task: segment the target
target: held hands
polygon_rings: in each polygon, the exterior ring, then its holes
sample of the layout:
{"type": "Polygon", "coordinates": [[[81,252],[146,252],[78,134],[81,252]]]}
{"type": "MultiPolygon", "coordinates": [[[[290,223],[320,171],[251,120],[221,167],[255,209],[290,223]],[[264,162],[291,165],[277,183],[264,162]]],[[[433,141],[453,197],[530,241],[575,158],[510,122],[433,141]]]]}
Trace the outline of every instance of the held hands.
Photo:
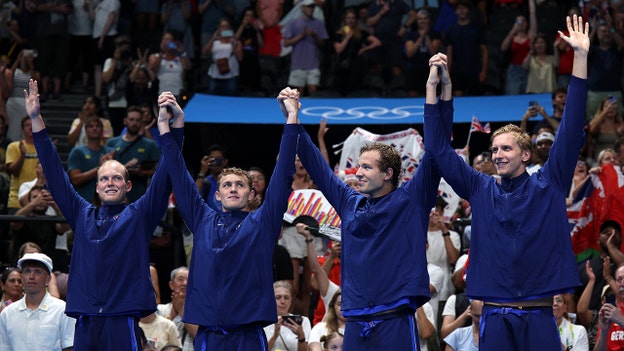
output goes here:
{"type": "Polygon", "coordinates": [[[286,87],[278,94],[277,100],[280,106],[280,109],[284,115],[287,119],[287,124],[294,124],[299,122],[298,117],[298,112],[302,105],[299,100],[300,94],[297,89],[293,89],[286,87]]]}
{"type": "Polygon", "coordinates": [[[170,92],[164,92],[159,95],[158,101],[159,110],[158,117],[158,127],[161,135],[169,131],[169,122],[171,118],[174,118],[174,124],[179,124],[175,127],[182,127],[184,114],[181,108],[177,102],[175,96],[170,92]]]}
{"type": "Polygon", "coordinates": [[[439,53],[432,56],[429,61],[430,72],[427,84],[436,85],[441,82],[444,85],[450,84],[450,78],[448,70],[448,60],[446,54],[439,53]]]}

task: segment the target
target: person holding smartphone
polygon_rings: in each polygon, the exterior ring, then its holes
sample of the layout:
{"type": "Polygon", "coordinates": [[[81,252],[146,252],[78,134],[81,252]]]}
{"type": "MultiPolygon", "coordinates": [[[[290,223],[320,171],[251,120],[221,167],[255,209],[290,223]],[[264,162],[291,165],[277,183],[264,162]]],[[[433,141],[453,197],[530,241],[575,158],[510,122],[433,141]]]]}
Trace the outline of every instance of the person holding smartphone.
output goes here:
{"type": "Polygon", "coordinates": [[[624,306],[621,301],[624,301],[624,265],[620,265],[615,272],[616,295],[618,301],[613,301],[613,298],[609,299],[612,301],[608,302],[605,294],[605,301],[598,313],[598,319],[599,329],[596,338],[596,345],[593,349],[597,351],[606,350],[620,350],[624,348],[624,338],[620,337],[624,334],[624,328],[621,327],[624,325],[624,306]]]}
{"type": "Polygon", "coordinates": [[[243,58],[243,49],[241,43],[236,38],[229,19],[225,18],[219,21],[218,29],[215,33],[210,41],[203,47],[202,52],[203,57],[210,54],[212,58],[212,63],[208,70],[209,82],[208,93],[214,95],[237,96],[240,94],[239,87],[240,62],[243,58]]]}
{"type": "Polygon", "coordinates": [[[219,176],[223,170],[228,165],[229,161],[225,154],[225,150],[221,145],[214,144],[209,146],[206,152],[206,155],[202,157],[200,164],[200,170],[195,178],[196,185],[202,197],[210,207],[217,211],[222,211],[221,201],[217,200],[215,193],[218,188],[217,186],[219,176]]]}
{"type": "Polygon", "coordinates": [[[288,314],[293,300],[293,290],[291,285],[284,281],[278,281],[273,284],[277,308],[278,322],[263,328],[268,340],[269,350],[273,351],[278,350],[303,351],[307,350],[307,340],[310,335],[311,328],[311,324],[308,317],[297,315],[288,314]]]}

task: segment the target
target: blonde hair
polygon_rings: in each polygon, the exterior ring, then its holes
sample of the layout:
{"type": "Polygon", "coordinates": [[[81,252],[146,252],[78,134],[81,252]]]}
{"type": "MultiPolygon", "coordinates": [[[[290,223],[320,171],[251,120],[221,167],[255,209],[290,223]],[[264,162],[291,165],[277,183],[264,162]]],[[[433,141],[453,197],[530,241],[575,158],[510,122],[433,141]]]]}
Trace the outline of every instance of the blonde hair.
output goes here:
{"type": "Polygon", "coordinates": [[[518,145],[522,151],[532,151],[532,141],[530,136],[519,127],[513,124],[507,124],[494,132],[491,137],[491,143],[497,137],[503,134],[507,133],[511,134],[514,140],[518,145]]]}

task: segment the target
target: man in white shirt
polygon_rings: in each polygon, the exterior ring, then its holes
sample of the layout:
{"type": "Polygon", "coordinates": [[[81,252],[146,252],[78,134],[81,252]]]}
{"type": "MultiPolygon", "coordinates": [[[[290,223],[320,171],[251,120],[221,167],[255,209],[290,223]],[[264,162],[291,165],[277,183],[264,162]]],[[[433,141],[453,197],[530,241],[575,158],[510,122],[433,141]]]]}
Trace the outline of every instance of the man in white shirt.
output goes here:
{"type": "Polygon", "coordinates": [[[58,351],[63,350],[73,350],[75,319],[68,317],[64,314],[65,310],[65,302],[49,295],[46,290],[46,286],[50,282],[52,269],[52,261],[47,255],[39,253],[27,253],[18,262],[18,266],[22,271],[25,294],[23,298],[3,309],[0,315],[0,350],[58,351]]]}

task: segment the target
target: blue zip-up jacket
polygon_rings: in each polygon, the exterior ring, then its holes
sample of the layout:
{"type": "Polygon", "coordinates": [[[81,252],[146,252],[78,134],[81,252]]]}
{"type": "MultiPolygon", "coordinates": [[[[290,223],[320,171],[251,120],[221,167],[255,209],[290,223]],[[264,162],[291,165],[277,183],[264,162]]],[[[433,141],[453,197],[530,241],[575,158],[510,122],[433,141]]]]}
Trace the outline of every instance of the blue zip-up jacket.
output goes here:
{"type": "Polygon", "coordinates": [[[272,255],[275,243],[280,233],[283,215],[286,210],[293,176],[298,129],[296,125],[285,124],[281,141],[279,158],[267,189],[264,203],[257,211],[250,213],[241,211],[227,212],[215,211],[202,199],[193,180],[187,171],[180,149],[175,146],[169,132],[161,136],[164,159],[173,184],[179,209],[188,226],[194,234],[194,241],[183,321],[201,326],[228,329],[247,324],[268,325],[277,321],[276,304],[273,287],[272,255]]]}
{"type": "MultiPolygon", "coordinates": [[[[130,315],[141,317],[148,315],[156,310],[155,297],[149,273],[149,247],[152,234],[166,210],[171,187],[166,171],[160,161],[145,195],[132,204],[103,205],[99,208],[84,200],[75,190],[62,166],[60,159],[46,129],[33,134],[36,148],[53,197],[74,233],[74,243],[68,283],[66,314],[75,318],[81,315],[110,316],[121,315],[130,315]]],[[[183,129],[175,129],[176,139],[181,146],[183,135],[183,129]]]]}
{"type": "MultiPolygon", "coordinates": [[[[342,244],[341,249],[341,269],[342,309],[345,316],[364,316],[385,311],[404,305],[415,309],[430,299],[426,257],[426,236],[430,212],[436,201],[440,175],[429,152],[425,153],[414,177],[407,183],[381,198],[371,199],[351,189],[336,176],[302,126],[300,144],[297,153],[311,177],[341,217],[342,244]]],[[[451,115],[446,119],[449,121],[447,139],[450,135],[451,115]]]]}
{"type": "Polygon", "coordinates": [[[539,171],[530,176],[526,173],[515,178],[503,178],[499,185],[493,177],[476,172],[456,155],[449,143],[440,138],[443,132],[435,105],[425,105],[425,147],[433,152],[439,164],[447,165],[441,171],[444,178],[461,197],[470,201],[472,208],[472,230],[470,262],[467,272],[467,295],[472,298],[492,302],[517,302],[552,296],[559,293],[568,292],[580,284],[577,267],[571,245],[570,234],[565,204],[566,195],[571,183],[578,155],[585,139],[583,128],[587,86],[586,80],[572,77],[561,124],[547,161],[539,171]]]}

